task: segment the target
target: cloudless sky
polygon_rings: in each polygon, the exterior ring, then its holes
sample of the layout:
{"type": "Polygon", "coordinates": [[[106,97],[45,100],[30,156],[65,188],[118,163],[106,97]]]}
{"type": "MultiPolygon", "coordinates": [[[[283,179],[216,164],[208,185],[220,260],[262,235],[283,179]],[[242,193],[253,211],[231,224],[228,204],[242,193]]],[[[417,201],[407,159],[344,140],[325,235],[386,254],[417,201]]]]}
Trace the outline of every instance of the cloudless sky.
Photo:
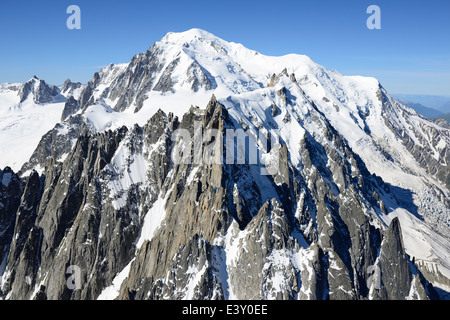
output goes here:
{"type": "Polygon", "coordinates": [[[225,40],[241,43],[246,47],[267,55],[282,55],[292,53],[306,54],[316,62],[330,69],[335,69],[345,75],[375,76],[390,93],[450,95],[450,0],[369,0],[296,0],[292,1],[236,0],[219,1],[189,0],[180,1],[176,0],[159,1],[145,0],[108,1],[104,0],[0,0],[0,82],[25,82],[35,74],[49,83],[59,85],[67,78],[85,83],[102,67],[112,63],[129,62],[133,55],[143,52],[169,32],[181,32],[195,27],[206,30],[225,40]],[[81,8],[81,30],[70,30],[66,28],[67,7],[74,4],[81,8]],[[365,25],[370,15],[365,12],[372,3],[381,7],[381,30],[369,30],[365,25]]]}

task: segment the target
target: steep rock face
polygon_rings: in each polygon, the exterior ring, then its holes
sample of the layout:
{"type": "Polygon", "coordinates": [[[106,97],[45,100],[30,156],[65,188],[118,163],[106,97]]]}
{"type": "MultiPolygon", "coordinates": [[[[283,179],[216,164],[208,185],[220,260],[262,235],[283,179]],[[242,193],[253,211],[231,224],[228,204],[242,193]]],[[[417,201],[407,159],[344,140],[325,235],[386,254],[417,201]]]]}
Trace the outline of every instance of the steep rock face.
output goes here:
{"type": "Polygon", "coordinates": [[[200,89],[209,90],[215,89],[217,86],[216,82],[208,76],[207,71],[202,68],[199,64],[194,61],[189,67],[186,72],[187,80],[191,84],[191,88],[194,92],[198,92],[200,89]]]}
{"type": "MultiPolygon", "coordinates": [[[[157,79],[154,77],[161,71],[164,66],[164,61],[161,61],[159,57],[161,53],[157,46],[152,46],[147,52],[134,57],[128,65],[125,71],[118,76],[113,82],[108,93],[108,97],[113,101],[117,101],[113,109],[117,111],[125,110],[126,108],[136,102],[136,110],[140,109],[145,98],[145,94],[154,86],[157,79]]],[[[170,86],[170,77],[170,73],[166,73],[166,80],[160,80],[170,86]]],[[[165,87],[160,83],[160,90],[170,90],[170,87],[165,87]]]]}
{"type": "Polygon", "coordinates": [[[427,284],[423,276],[409,259],[405,251],[401,234],[401,228],[399,220],[395,217],[392,221],[389,227],[384,233],[384,238],[382,242],[378,258],[374,270],[375,272],[371,278],[371,288],[370,297],[373,299],[393,300],[414,299],[426,300],[437,296],[435,290],[427,284]]]}
{"type": "Polygon", "coordinates": [[[68,118],[65,122],[58,124],[50,131],[45,134],[41,139],[37,147],[27,162],[21,168],[20,173],[26,173],[26,172],[34,169],[39,170],[43,170],[48,160],[63,160],[72,150],[79,136],[84,132],[89,132],[89,128],[83,120],[82,116],[73,116],[68,118]]]}
{"type": "MultiPolygon", "coordinates": [[[[96,135],[81,135],[72,151],[63,163],[48,161],[43,175],[39,177],[36,172],[31,175],[23,193],[20,208],[16,215],[15,229],[2,282],[2,291],[11,299],[32,299],[36,298],[61,299],[95,299],[100,293],[102,289],[129,261],[135,241],[139,233],[140,219],[140,211],[147,206],[152,193],[151,189],[158,181],[150,181],[145,189],[141,189],[142,181],[133,181],[137,176],[138,172],[130,173],[132,169],[139,169],[143,163],[140,158],[136,159],[131,155],[123,158],[124,154],[117,149],[143,153],[144,144],[143,133],[147,131],[146,142],[156,138],[147,129],[137,127],[131,132],[124,128],[117,131],[96,135]],[[80,267],[82,271],[83,290],[72,291],[68,289],[66,271],[72,264],[80,267]],[[127,163],[131,168],[121,165],[127,163]],[[114,159],[120,165],[114,164],[114,159]]],[[[154,176],[149,173],[149,178],[164,174],[163,164],[157,156],[150,154],[149,162],[156,161],[158,170],[154,176]]],[[[161,114],[149,122],[149,127],[161,126],[161,114]]]]}
{"type": "Polygon", "coordinates": [[[55,86],[50,86],[45,83],[45,81],[41,80],[35,76],[27,82],[21,87],[19,91],[20,103],[22,103],[27,100],[32,95],[34,103],[39,104],[43,104],[53,102],[54,98],[59,95],[59,89],[55,86]]]}
{"type": "MultiPolygon", "coordinates": [[[[369,290],[367,286],[369,275],[368,269],[375,263],[383,236],[371,225],[371,221],[362,208],[359,199],[350,200],[332,200],[335,196],[331,190],[323,192],[328,187],[321,177],[322,172],[308,178],[316,188],[310,189],[301,183],[301,177],[297,177],[297,197],[301,199],[302,207],[297,207],[297,214],[285,199],[282,204],[275,198],[259,204],[259,212],[251,213],[243,220],[239,214],[239,205],[250,203],[245,198],[235,201],[239,194],[254,192],[261,198],[261,190],[257,187],[242,189],[238,187],[232,188],[234,197],[227,197],[227,186],[242,179],[232,166],[225,166],[215,181],[222,181],[221,186],[207,187],[212,183],[199,177],[195,185],[202,186],[202,192],[197,188],[174,189],[171,195],[162,196],[168,199],[165,209],[166,219],[150,240],[142,245],[131,265],[128,278],[123,282],[119,298],[149,299],[179,299],[183,298],[222,299],[233,298],[246,299],[354,299],[367,297],[369,290]],[[196,205],[184,198],[196,199],[196,205]],[[182,195],[174,198],[174,192],[182,195]],[[180,202],[184,207],[177,207],[180,202]]],[[[360,189],[364,197],[376,205],[377,201],[364,190],[374,182],[365,171],[362,176],[368,185],[360,189]]],[[[386,238],[382,241],[388,243],[401,241],[401,233],[386,238]]],[[[287,195],[281,187],[278,194],[279,199],[287,195]]],[[[204,169],[202,173],[213,172],[214,168],[204,169]]],[[[411,285],[411,278],[401,280],[411,285]]],[[[381,267],[389,269],[388,265],[381,267]]]]}
{"type": "Polygon", "coordinates": [[[8,256],[7,267],[9,274],[7,283],[2,283],[3,288],[8,288],[11,292],[18,293],[18,297],[12,294],[11,298],[18,298],[28,291],[33,283],[32,278],[37,271],[40,263],[40,257],[38,252],[41,241],[41,230],[35,226],[40,199],[42,192],[42,180],[36,172],[32,172],[26,183],[20,206],[17,212],[16,217],[14,233],[14,237],[10,245],[10,251],[8,256]],[[17,277],[21,281],[14,281],[17,277]]]}
{"type": "Polygon", "coordinates": [[[70,116],[74,114],[79,110],[80,110],[80,102],[77,100],[72,96],[70,96],[67,101],[64,107],[64,109],[61,116],[61,121],[63,121],[67,119],[70,116]]]}
{"type": "MultiPolygon", "coordinates": [[[[213,242],[219,234],[223,234],[230,220],[229,213],[222,211],[226,197],[225,189],[221,187],[223,176],[223,167],[219,164],[205,165],[195,169],[189,163],[174,164],[170,175],[165,179],[159,198],[167,199],[166,204],[162,209],[165,214],[164,222],[151,237],[147,237],[137,252],[135,261],[131,265],[130,277],[123,285],[122,297],[126,297],[129,290],[135,298],[181,298],[187,294],[194,298],[208,299],[214,297],[225,297],[220,292],[224,290],[218,283],[222,283],[219,272],[208,269],[205,264],[215,268],[213,263],[217,258],[211,251],[213,247],[213,242]],[[192,269],[196,267],[198,272],[207,272],[208,276],[201,288],[195,288],[199,274],[192,269]],[[203,244],[194,256],[187,254],[199,243],[203,244]],[[172,286],[162,279],[166,276],[174,278],[172,286]],[[193,290],[188,293],[184,292],[190,282],[193,290]],[[171,275],[167,272],[174,269],[178,269],[176,273],[171,275]],[[191,275],[182,276],[189,268],[191,275]],[[180,258],[190,256],[188,261],[180,258]]],[[[212,101],[203,115],[192,110],[189,114],[185,115],[177,128],[188,130],[194,135],[194,120],[205,122],[206,128],[223,128],[223,113],[227,111],[221,108],[215,108],[218,102],[212,101]]],[[[147,215],[151,214],[151,209],[147,215]]]]}
{"type": "MultiPolygon", "coordinates": [[[[242,299],[295,299],[301,286],[300,273],[300,268],[296,266],[285,265],[283,259],[289,259],[289,255],[283,256],[288,252],[298,250],[298,243],[290,236],[293,230],[288,221],[284,211],[275,198],[266,202],[261,208],[258,214],[245,228],[245,236],[237,239],[230,239],[230,245],[238,247],[238,255],[232,258],[234,263],[229,269],[229,283],[234,288],[233,293],[242,299]]],[[[305,281],[303,290],[310,284],[305,281]]],[[[235,229],[228,232],[236,232],[235,229]]],[[[314,292],[316,287],[312,286],[314,292]]]]}
{"type": "Polygon", "coordinates": [[[382,291],[380,294],[383,298],[387,299],[398,300],[403,299],[408,296],[411,286],[412,274],[406,254],[402,242],[400,225],[398,219],[394,219],[386,232],[384,241],[381,246],[380,257],[380,267],[383,271],[381,275],[382,291]]]}
{"type": "MultiPolygon", "coordinates": [[[[450,141],[449,131],[428,121],[417,122],[414,118],[420,117],[413,109],[402,109],[394,99],[388,97],[384,89],[380,89],[379,98],[382,102],[385,109],[384,120],[388,128],[394,132],[421,167],[425,169],[428,174],[435,177],[450,190],[450,171],[449,167],[450,161],[450,150],[448,145],[443,141],[450,141]],[[406,130],[402,121],[405,121],[408,125],[406,130]]],[[[450,206],[447,198],[447,205],[450,206]]]]}
{"type": "Polygon", "coordinates": [[[61,87],[60,90],[62,95],[66,96],[67,97],[72,97],[70,96],[77,98],[79,94],[82,90],[83,88],[83,84],[79,82],[74,83],[69,79],[67,79],[61,87]]]}
{"type": "MultiPolygon", "coordinates": [[[[15,226],[16,214],[20,204],[23,191],[23,183],[18,176],[8,167],[3,170],[0,170],[0,274],[3,274],[7,264],[7,260],[11,242],[13,238],[15,226]]],[[[1,293],[1,286],[2,282],[0,277],[0,295],[1,293]]]]}

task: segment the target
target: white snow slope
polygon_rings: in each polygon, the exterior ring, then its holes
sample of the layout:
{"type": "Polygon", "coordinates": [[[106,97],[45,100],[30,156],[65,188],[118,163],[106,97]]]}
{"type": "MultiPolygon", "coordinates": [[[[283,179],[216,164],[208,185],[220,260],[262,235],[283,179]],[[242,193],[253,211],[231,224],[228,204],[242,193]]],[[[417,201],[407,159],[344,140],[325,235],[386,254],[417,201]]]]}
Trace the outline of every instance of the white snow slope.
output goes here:
{"type": "Polygon", "coordinates": [[[20,170],[23,164],[27,162],[40,141],[42,136],[54,127],[60,120],[65,103],[61,102],[45,104],[35,104],[31,94],[27,100],[19,104],[20,100],[19,95],[19,90],[20,84],[0,86],[0,169],[9,166],[16,172],[20,170]]]}

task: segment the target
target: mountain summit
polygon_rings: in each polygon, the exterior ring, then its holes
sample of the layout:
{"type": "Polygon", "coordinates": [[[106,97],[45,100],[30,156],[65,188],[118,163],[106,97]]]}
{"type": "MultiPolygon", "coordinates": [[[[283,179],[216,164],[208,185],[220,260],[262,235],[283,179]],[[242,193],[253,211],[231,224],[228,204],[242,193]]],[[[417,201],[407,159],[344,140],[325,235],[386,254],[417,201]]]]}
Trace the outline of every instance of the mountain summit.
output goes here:
{"type": "MultiPolygon", "coordinates": [[[[56,114],[53,128],[42,135],[17,173],[8,167],[0,173],[0,297],[7,299],[431,299],[445,298],[450,289],[450,206],[449,153],[450,131],[426,119],[391,97],[376,79],[357,76],[344,76],[336,71],[330,71],[302,55],[266,56],[198,29],[179,33],[170,33],[127,63],[104,67],[85,85],[67,82],[59,90],[66,98],[56,114]],[[76,270],[76,285],[68,285],[67,270],[76,270]]],[[[20,102],[19,85],[0,87],[0,122],[21,116],[13,106],[20,102]]]]}
{"type": "Polygon", "coordinates": [[[55,86],[51,86],[47,85],[45,81],[41,80],[35,76],[34,76],[21,87],[19,92],[20,102],[21,103],[25,102],[32,95],[33,102],[37,104],[42,104],[54,102],[59,94],[59,89],[55,86]]]}

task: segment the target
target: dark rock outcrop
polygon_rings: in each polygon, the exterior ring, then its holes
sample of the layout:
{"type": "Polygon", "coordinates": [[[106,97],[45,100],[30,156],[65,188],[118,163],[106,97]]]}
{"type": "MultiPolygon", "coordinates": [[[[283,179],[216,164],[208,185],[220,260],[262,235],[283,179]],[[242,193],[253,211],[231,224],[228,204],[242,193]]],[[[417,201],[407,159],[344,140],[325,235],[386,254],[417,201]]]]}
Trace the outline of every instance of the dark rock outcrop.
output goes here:
{"type": "Polygon", "coordinates": [[[53,102],[55,98],[59,95],[60,91],[56,86],[51,86],[47,85],[45,81],[41,80],[35,76],[23,85],[21,87],[19,91],[20,103],[25,102],[31,95],[33,98],[33,102],[37,104],[42,104],[49,103],[53,102]]]}

